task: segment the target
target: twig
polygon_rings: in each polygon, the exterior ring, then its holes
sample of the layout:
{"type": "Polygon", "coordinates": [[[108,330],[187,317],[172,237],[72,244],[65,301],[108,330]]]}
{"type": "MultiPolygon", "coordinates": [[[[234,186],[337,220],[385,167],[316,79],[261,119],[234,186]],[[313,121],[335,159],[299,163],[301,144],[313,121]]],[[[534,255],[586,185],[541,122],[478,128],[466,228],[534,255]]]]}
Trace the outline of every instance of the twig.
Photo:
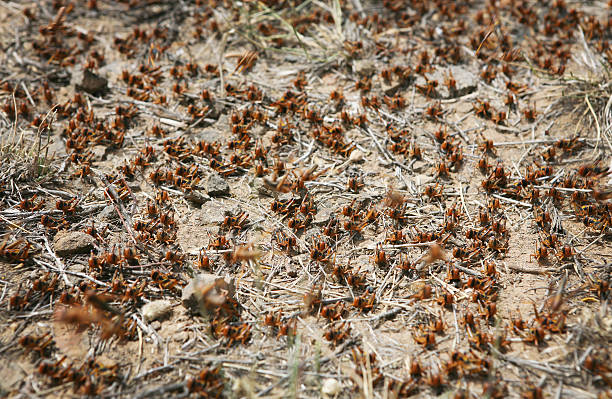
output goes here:
{"type": "Polygon", "coordinates": [[[484,278],[484,276],[483,274],[479,272],[462,266],[458,264],[455,264],[454,267],[463,272],[474,276],[478,278],[484,278]]]}
{"type": "Polygon", "coordinates": [[[163,385],[159,387],[142,391],[137,394],[133,397],[137,399],[144,398],[148,398],[152,397],[156,395],[160,395],[181,390],[185,390],[185,382],[179,383],[174,383],[163,385]]]}
{"type": "Polygon", "coordinates": [[[515,265],[510,264],[506,266],[510,269],[521,272],[532,274],[536,274],[541,275],[549,273],[559,271],[555,268],[537,269],[527,268],[516,265],[515,265]]]}
{"type": "Polygon", "coordinates": [[[472,220],[472,218],[467,208],[464,197],[463,192],[462,184],[463,183],[459,182],[459,191],[460,197],[464,211],[465,211],[467,216],[470,221],[472,220]]]}
{"type": "Polygon", "coordinates": [[[585,101],[595,121],[597,130],[597,138],[594,149],[593,150],[593,155],[597,150],[598,146],[601,139],[601,128],[596,114],[592,106],[588,95],[585,95],[585,101]]]}
{"type": "Polygon", "coordinates": [[[147,252],[143,245],[139,242],[136,239],[132,228],[132,224],[128,214],[126,214],[123,204],[118,194],[112,185],[108,182],[106,178],[102,173],[96,172],[96,174],[102,183],[104,187],[105,192],[113,204],[118,215],[121,221],[129,235],[134,244],[145,253],[147,252]]]}
{"type": "Polygon", "coordinates": [[[370,318],[368,321],[378,321],[384,319],[390,319],[400,313],[403,309],[402,307],[398,307],[383,313],[370,318]]]}
{"type": "Polygon", "coordinates": [[[54,259],[62,278],[68,287],[70,287],[74,285],[67,277],[65,271],[65,266],[57,256],[53,250],[51,249],[47,238],[46,235],[43,235],[43,239],[44,241],[45,247],[50,255],[54,259]]]}
{"type": "Polygon", "coordinates": [[[167,365],[154,368],[150,369],[139,374],[134,377],[131,381],[135,381],[139,379],[143,378],[151,374],[163,371],[168,370],[174,369],[174,365],[178,363],[179,363],[179,361],[175,361],[167,365]]]}
{"type": "Polygon", "coordinates": [[[497,194],[492,194],[492,197],[499,199],[503,201],[530,208],[534,205],[524,202],[505,197],[501,195],[497,194]]]}

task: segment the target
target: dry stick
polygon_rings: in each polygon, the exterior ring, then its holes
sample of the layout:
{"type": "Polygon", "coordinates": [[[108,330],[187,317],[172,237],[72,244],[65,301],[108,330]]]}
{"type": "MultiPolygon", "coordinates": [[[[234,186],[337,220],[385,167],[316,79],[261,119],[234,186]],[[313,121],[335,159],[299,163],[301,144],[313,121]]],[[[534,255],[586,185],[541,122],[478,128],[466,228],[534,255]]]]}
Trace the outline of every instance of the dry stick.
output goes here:
{"type": "Polygon", "coordinates": [[[579,254],[583,254],[586,251],[593,245],[598,242],[601,238],[603,238],[605,234],[602,232],[599,236],[590,243],[584,248],[576,252],[579,254]]]}
{"type": "Polygon", "coordinates": [[[397,307],[393,309],[375,316],[371,317],[368,321],[377,321],[385,319],[389,319],[392,318],[401,312],[404,309],[401,307],[397,307]]]}
{"type": "Polygon", "coordinates": [[[521,205],[530,208],[532,207],[532,204],[520,201],[505,197],[501,195],[497,194],[492,194],[493,197],[501,200],[507,202],[518,205],[521,205]]]}
{"type": "Polygon", "coordinates": [[[148,335],[152,337],[158,347],[161,347],[161,341],[159,336],[156,331],[149,326],[147,326],[136,314],[132,314],[132,319],[136,321],[140,328],[148,333],[148,335]]]}
{"type": "Polygon", "coordinates": [[[51,249],[47,238],[45,234],[43,236],[45,247],[49,253],[53,258],[66,285],[70,287],[72,287],[74,284],[68,280],[67,275],[66,277],[65,267],[63,263],[57,256],[53,250],[51,249]]]}
{"type": "Polygon", "coordinates": [[[363,129],[365,128],[362,128],[371,138],[374,142],[376,146],[381,153],[387,161],[394,165],[398,166],[405,170],[410,171],[411,171],[411,168],[393,159],[382,146],[378,141],[372,132],[369,128],[363,129]]]}
{"type": "Polygon", "coordinates": [[[218,68],[219,72],[220,83],[221,97],[225,97],[225,89],[223,67],[223,63],[224,55],[227,39],[227,33],[224,33],[221,39],[219,46],[219,57],[217,61],[218,68]]]}
{"type": "Polygon", "coordinates": [[[459,327],[458,324],[456,312],[456,304],[454,303],[453,302],[452,307],[454,320],[455,332],[455,340],[453,344],[453,351],[459,343],[460,341],[459,327]]]}
{"type": "Polygon", "coordinates": [[[14,228],[18,229],[26,233],[31,234],[32,234],[32,232],[14,223],[0,215],[0,220],[14,228]]]}
{"type": "MultiPolygon", "coordinates": [[[[66,274],[73,275],[79,277],[87,279],[101,286],[105,287],[109,287],[109,285],[92,277],[87,274],[68,270],[64,270],[65,275],[66,274]]],[[[52,270],[57,272],[61,272],[61,270],[53,267],[35,258],[34,257],[33,261],[40,266],[46,267],[51,269],[52,270]]]]}
{"type": "Polygon", "coordinates": [[[562,367],[568,370],[565,372],[551,368],[550,366],[542,362],[536,362],[536,361],[519,358],[517,357],[507,356],[499,352],[493,345],[489,344],[490,349],[501,359],[505,360],[518,366],[522,366],[532,368],[537,370],[542,371],[548,374],[559,377],[567,377],[572,375],[568,372],[572,369],[568,367],[562,367]]]}
{"type": "Polygon", "coordinates": [[[563,389],[563,381],[559,381],[559,383],[557,391],[555,395],[555,399],[560,399],[563,389]]]}
{"type": "MultiPolygon", "coordinates": [[[[431,242],[415,243],[408,243],[404,244],[390,245],[382,246],[382,249],[396,249],[414,247],[428,247],[437,242],[434,241],[429,241],[431,242]]],[[[363,247],[360,249],[367,250],[374,250],[377,248],[375,247],[363,247]]]]}
{"type": "Polygon", "coordinates": [[[129,223],[125,221],[130,217],[127,215],[125,215],[125,210],[118,194],[112,185],[108,181],[105,176],[98,172],[95,173],[100,180],[105,188],[105,193],[109,196],[119,217],[123,224],[131,239],[138,248],[146,253],[146,249],[135,239],[134,233],[132,229],[131,220],[129,220],[129,223]]]}
{"type": "Polygon", "coordinates": [[[310,157],[310,156],[314,151],[314,146],[315,140],[313,139],[309,145],[307,152],[295,161],[293,163],[294,166],[299,164],[300,162],[304,161],[310,157]]]}
{"type": "Polygon", "coordinates": [[[376,292],[376,297],[379,297],[386,285],[388,279],[391,274],[394,270],[394,268],[390,267],[388,272],[386,274],[379,288],[376,292]]]}
{"type": "Polygon", "coordinates": [[[138,350],[138,358],[137,363],[138,363],[136,372],[137,374],[140,370],[142,363],[143,344],[142,333],[142,329],[138,327],[138,337],[139,341],[138,350]]]}
{"type": "Polygon", "coordinates": [[[150,369],[139,374],[134,377],[131,381],[135,381],[142,378],[154,373],[163,371],[173,369],[175,364],[179,363],[179,361],[177,360],[167,365],[154,368],[150,369]]]}
{"type": "Polygon", "coordinates": [[[464,197],[463,192],[462,184],[463,183],[459,182],[459,191],[460,197],[462,204],[463,208],[467,215],[469,220],[470,220],[471,222],[472,218],[467,208],[464,197]]]}
{"type": "Polygon", "coordinates": [[[186,391],[186,385],[183,381],[179,383],[174,383],[163,385],[159,387],[143,391],[135,395],[134,398],[138,399],[143,398],[147,398],[151,397],[155,395],[159,395],[177,391],[181,390],[186,391]]]}
{"type": "Polygon", "coordinates": [[[474,276],[478,278],[484,278],[484,275],[479,272],[462,266],[457,264],[455,264],[454,267],[463,272],[474,276]]]}
{"type": "Polygon", "coordinates": [[[537,269],[527,268],[515,265],[507,265],[508,268],[517,271],[532,274],[536,274],[541,275],[549,273],[558,271],[558,269],[554,268],[537,269]]]}

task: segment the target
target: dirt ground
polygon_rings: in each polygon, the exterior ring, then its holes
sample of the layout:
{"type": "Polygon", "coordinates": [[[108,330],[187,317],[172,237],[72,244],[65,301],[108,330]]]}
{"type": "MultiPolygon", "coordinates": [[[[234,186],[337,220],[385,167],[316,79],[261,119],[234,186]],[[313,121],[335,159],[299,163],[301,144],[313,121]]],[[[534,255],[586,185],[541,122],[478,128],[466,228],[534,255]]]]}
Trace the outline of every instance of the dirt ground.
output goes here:
{"type": "Polygon", "coordinates": [[[281,397],[612,398],[610,279],[612,268],[612,78],[612,2],[488,0],[444,1],[361,0],[287,1],[44,0],[0,3],[0,302],[0,397],[281,397]]]}

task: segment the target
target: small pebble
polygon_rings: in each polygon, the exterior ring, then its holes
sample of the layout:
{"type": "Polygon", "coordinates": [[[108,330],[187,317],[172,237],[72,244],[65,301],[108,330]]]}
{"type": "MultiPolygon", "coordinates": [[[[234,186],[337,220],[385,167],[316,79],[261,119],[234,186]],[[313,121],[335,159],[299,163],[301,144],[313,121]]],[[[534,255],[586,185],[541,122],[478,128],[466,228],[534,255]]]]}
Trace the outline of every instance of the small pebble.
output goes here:
{"type": "Polygon", "coordinates": [[[207,183],[207,192],[209,196],[214,197],[225,196],[230,194],[230,188],[227,182],[222,176],[217,173],[214,173],[209,176],[207,183]]]}
{"type": "Polygon", "coordinates": [[[189,336],[188,332],[184,331],[180,332],[179,332],[173,335],[173,341],[181,343],[186,342],[189,337],[189,336]]]}
{"type": "Polygon", "coordinates": [[[164,318],[170,314],[172,310],[172,306],[170,301],[166,300],[157,300],[148,303],[143,306],[141,311],[145,321],[150,321],[164,318]]]}
{"type": "Polygon", "coordinates": [[[358,163],[363,161],[364,159],[364,153],[359,150],[355,150],[351,152],[349,158],[350,162],[354,163],[358,163]]]}
{"type": "Polygon", "coordinates": [[[335,379],[331,378],[326,378],[323,382],[321,390],[324,397],[333,397],[340,393],[342,387],[339,381],[335,379]]]}
{"type": "Polygon", "coordinates": [[[66,256],[78,254],[88,254],[92,248],[93,250],[94,238],[90,235],[80,231],[73,231],[69,232],[63,231],[59,231],[55,237],[54,248],[58,256],[66,256]]]}

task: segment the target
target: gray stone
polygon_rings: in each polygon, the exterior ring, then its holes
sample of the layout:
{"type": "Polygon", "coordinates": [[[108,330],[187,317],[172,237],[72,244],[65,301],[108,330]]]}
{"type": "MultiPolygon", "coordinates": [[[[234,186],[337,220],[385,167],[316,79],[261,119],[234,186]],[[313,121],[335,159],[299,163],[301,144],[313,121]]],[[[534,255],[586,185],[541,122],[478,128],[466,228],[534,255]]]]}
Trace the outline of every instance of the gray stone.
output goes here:
{"type": "Polygon", "coordinates": [[[272,197],[275,195],[266,183],[263,178],[254,178],[250,185],[253,194],[257,195],[257,196],[261,195],[262,196],[272,197]]]}
{"type": "Polygon", "coordinates": [[[49,155],[52,157],[63,157],[67,155],[65,142],[64,142],[60,136],[61,135],[55,135],[51,137],[51,140],[49,146],[48,145],[49,151],[49,155]]]}
{"type": "Polygon", "coordinates": [[[175,342],[183,343],[187,341],[189,337],[189,335],[187,331],[182,331],[172,335],[172,337],[175,342]]]}
{"type": "Polygon", "coordinates": [[[209,176],[207,183],[207,189],[208,195],[214,197],[225,196],[229,195],[230,191],[229,185],[223,177],[217,173],[214,173],[209,176]]]}
{"type": "Polygon", "coordinates": [[[112,221],[118,218],[116,211],[113,205],[108,205],[102,209],[98,215],[98,219],[105,221],[112,221]]]}
{"type": "Polygon", "coordinates": [[[58,256],[67,256],[77,254],[84,254],[88,253],[92,250],[95,241],[93,237],[83,232],[77,231],[59,231],[55,237],[54,248],[58,256]]]}
{"type": "Polygon", "coordinates": [[[208,202],[202,205],[201,210],[199,214],[200,223],[206,225],[218,225],[222,223],[230,212],[217,200],[208,202]]]}
{"type": "Polygon", "coordinates": [[[197,133],[194,138],[198,141],[203,141],[209,143],[221,142],[225,139],[224,136],[219,130],[215,129],[206,129],[199,132],[197,133]]]}
{"type": "Polygon", "coordinates": [[[373,61],[369,59],[360,59],[362,60],[357,60],[353,62],[353,68],[355,72],[356,73],[361,76],[368,76],[372,75],[375,71],[375,65],[373,61]]]}
{"type": "Polygon", "coordinates": [[[211,107],[209,112],[206,116],[206,117],[214,120],[218,120],[220,116],[224,113],[225,109],[225,105],[219,102],[215,102],[211,107]]]}
{"type": "Polygon", "coordinates": [[[163,319],[167,317],[171,314],[172,310],[172,305],[170,301],[166,300],[155,300],[144,305],[141,310],[143,317],[146,321],[150,321],[163,319]]]}
{"type": "Polygon", "coordinates": [[[91,150],[94,155],[94,159],[102,161],[106,158],[107,147],[102,145],[95,145],[91,150]]]}
{"type": "MultiPolygon", "coordinates": [[[[431,80],[435,80],[439,83],[436,89],[439,98],[454,98],[464,96],[473,92],[477,89],[478,77],[463,66],[453,65],[445,70],[436,70],[427,77],[431,80]],[[456,82],[456,89],[451,92],[445,84],[445,82],[449,76],[449,72],[452,73],[452,77],[456,82]]],[[[419,85],[425,85],[426,83],[425,79],[421,76],[419,76],[415,83],[419,85]]]]}
{"type": "Polygon", "coordinates": [[[161,329],[161,322],[157,320],[151,323],[151,327],[155,330],[157,331],[161,329]]]}
{"type": "Polygon", "coordinates": [[[191,202],[196,205],[201,205],[205,203],[206,202],[211,200],[211,198],[202,191],[198,189],[195,189],[190,191],[185,194],[185,198],[191,202]]]}
{"type": "Polygon", "coordinates": [[[397,93],[404,85],[400,82],[394,82],[396,83],[390,82],[386,82],[383,80],[381,80],[381,88],[384,94],[388,96],[391,96],[397,93]]]}
{"type": "Polygon", "coordinates": [[[19,390],[20,385],[24,382],[27,376],[19,363],[15,361],[3,361],[0,365],[0,375],[3,375],[0,379],[0,397],[9,397],[19,390]]]}
{"type": "Polygon", "coordinates": [[[130,182],[127,182],[128,187],[129,187],[132,192],[139,192],[142,190],[141,186],[138,182],[134,181],[130,182]]]}
{"type": "Polygon", "coordinates": [[[332,203],[328,201],[323,201],[317,205],[317,212],[314,217],[313,222],[316,225],[326,225],[330,219],[336,212],[332,203]]]}
{"type": "Polygon", "coordinates": [[[88,69],[84,69],[82,79],[80,84],[75,86],[77,89],[82,90],[94,95],[101,94],[108,90],[107,82],[108,83],[107,79],[104,78],[95,74],[88,69]]]}
{"type": "Polygon", "coordinates": [[[322,397],[327,398],[332,398],[338,396],[342,389],[342,384],[337,380],[332,378],[328,378],[323,381],[321,388],[322,397]]]}
{"type": "Polygon", "coordinates": [[[464,67],[460,66],[451,66],[450,69],[456,82],[457,89],[456,96],[463,96],[470,93],[475,91],[477,89],[478,79],[476,75],[464,67]]]}
{"type": "Polygon", "coordinates": [[[220,229],[221,225],[229,213],[223,203],[218,200],[212,200],[202,204],[199,212],[192,213],[189,218],[179,220],[177,234],[177,242],[185,253],[193,255],[197,255],[201,249],[207,246],[209,242],[209,238],[216,236],[220,229]]]}

